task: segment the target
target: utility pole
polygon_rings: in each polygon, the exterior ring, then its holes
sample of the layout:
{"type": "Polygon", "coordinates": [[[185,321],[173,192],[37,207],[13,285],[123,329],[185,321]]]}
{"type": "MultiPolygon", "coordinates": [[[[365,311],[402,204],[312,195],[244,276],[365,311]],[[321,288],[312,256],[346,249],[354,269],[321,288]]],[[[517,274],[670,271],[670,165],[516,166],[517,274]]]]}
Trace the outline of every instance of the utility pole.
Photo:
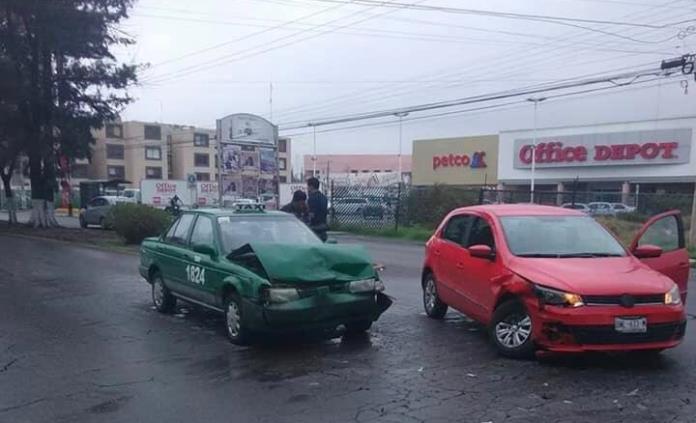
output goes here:
{"type": "Polygon", "coordinates": [[[409,112],[400,112],[395,114],[399,119],[399,133],[398,156],[398,173],[399,183],[403,182],[402,154],[402,118],[408,116],[409,112]]]}
{"type": "Polygon", "coordinates": [[[273,85],[271,81],[269,84],[269,121],[273,122],[273,85]]]}
{"type": "Polygon", "coordinates": [[[317,155],[316,134],[316,126],[313,126],[313,153],[312,160],[313,164],[312,175],[314,177],[316,177],[317,155]]]}
{"type": "Polygon", "coordinates": [[[537,136],[537,125],[538,103],[546,100],[546,97],[539,97],[535,98],[528,98],[527,101],[534,103],[534,115],[533,122],[534,120],[532,157],[531,166],[530,196],[530,203],[534,203],[535,199],[535,188],[536,158],[537,136]]]}
{"type": "Polygon", "coordinates": [[[690,246],[696,248],[696,183],[695,183],[693,196],[691,213],[690,228],[690,246]]]}

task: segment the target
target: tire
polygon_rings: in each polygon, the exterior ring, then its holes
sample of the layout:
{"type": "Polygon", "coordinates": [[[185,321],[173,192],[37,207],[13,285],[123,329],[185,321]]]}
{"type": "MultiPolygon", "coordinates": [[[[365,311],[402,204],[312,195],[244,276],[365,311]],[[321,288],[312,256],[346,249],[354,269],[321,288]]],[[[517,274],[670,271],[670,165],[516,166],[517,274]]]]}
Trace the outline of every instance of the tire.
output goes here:
{"type": "Polygon", "coordinates": [[[152,300],[155,307],[160,313],[170,313],[174,311],[176,306],[176,297],[173,296],[165,285],[162,277],[160,273],[154,273],[151,278],[152,296],[152,300]]]}
{"type": "Polygon", "coordinates": [[[423,287],[423,303],[425,311],[428,317],[435,319],[442,319],[446,314],[448,307],[445,303],[441,301],[437,292],[437,286],[435,278],[432,273],[428,273],[424,278],[423,287]]]}
{"type": "Polygon", "coordinates": [[[249,331],[246,329],[241,304],[239,297],[236,293],[232,293],[226,298],[224,307],[225,315],[225,327],[227,336],[230,342],[237,345],[248,345],[249,341],[249,331]]]}
{"type": "Polygon", "coordinates": [[[79,223],[81,228],[86,229],[88,225],[87,224],[83,216],[80,216],[79,219],[79,223]]]}
{"type": "Polygon", "coordinates": [[[371,328],[373,322],[370,320],[362,320],[360,321],[356,321],[350,322],[345,324],[347,334],[358,334],[363,333],[367,331],[371,328]]]}
{"type": "Polygon", "coordinates": [[[101,229],[107,229],[107,228],[104,216],[99,219],[99,225],[101,229]]]}
{"type": "Polygon", "coordinates": [[[519,359],[530,358],[534,355],[535,349],[533,337],[533,324],[530,316],[523,304],[517,300],[509,300],[499,305],[494,312],[489,328],[489,334],[500,355],[511,358],[519,359]]]}

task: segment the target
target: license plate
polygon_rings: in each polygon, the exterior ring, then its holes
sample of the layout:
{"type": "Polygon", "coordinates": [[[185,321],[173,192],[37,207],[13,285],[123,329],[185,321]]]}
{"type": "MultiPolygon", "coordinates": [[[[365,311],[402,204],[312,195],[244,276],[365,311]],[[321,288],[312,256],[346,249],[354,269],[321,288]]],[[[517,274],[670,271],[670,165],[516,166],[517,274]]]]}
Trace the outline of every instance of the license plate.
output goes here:
{"type": "Polygon", "coordinates": [[[647,332],[647,319],[644,317],[637,318],[615,318],[615,331],[623,333],[643,333],[647,332]]]}

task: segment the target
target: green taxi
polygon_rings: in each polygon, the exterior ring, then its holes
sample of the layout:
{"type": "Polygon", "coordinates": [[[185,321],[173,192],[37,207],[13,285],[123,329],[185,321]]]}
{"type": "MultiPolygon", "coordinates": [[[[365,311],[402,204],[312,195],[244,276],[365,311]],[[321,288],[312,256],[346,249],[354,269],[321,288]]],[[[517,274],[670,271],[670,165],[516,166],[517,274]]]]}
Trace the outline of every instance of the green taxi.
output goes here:
{"type": "Polygon", "coordinates": [[[157,310],[164,313],[174,311],[177,300],[193,303],[225,314],[226,333],[234,344],[247,344],[252,335],[313,330],[334,330],[343,324],[347,332],[365,332],[391,304],[389,297],[383,294],[384,286],[375,267],[364,249],[358,246],[325,244],[304,224],[292,215],[248,205],[234,210],[217,209],[188,211],[181,214],[161,237],[143,240],[140,251],[140,273],[151,285],[153,303],[157,310]]]}

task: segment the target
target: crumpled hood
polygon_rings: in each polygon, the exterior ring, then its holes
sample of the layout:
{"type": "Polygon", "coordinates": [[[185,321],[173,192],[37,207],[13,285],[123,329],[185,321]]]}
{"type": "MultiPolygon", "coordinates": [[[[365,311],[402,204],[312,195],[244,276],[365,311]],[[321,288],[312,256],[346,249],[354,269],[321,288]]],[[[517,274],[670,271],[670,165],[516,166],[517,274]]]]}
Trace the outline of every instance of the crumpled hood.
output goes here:
{"type": "Polygon", "coordinates": [[[265,272],[267,277],[273,282],[288,283],[308,283],[345,282],[375,277],[375,271],[369,255],[363,247],[343,245],[321,244],[308,245],[252,242],[232,252],[227,258],[237,263],[239,257],[244,256],[254,255],[265,272]]]}
{"type": "Polygon", "coordinates": [[[658,294],[666,292],[671,288],[673,282],[670,278],[649,268],[633,257],[586,258],[524,258],[516,257],[508,263],[508,268],[519,275],[535,283],[557,289],[582,295],[619,295],[626,294],[639,295],[658,294]]]}

